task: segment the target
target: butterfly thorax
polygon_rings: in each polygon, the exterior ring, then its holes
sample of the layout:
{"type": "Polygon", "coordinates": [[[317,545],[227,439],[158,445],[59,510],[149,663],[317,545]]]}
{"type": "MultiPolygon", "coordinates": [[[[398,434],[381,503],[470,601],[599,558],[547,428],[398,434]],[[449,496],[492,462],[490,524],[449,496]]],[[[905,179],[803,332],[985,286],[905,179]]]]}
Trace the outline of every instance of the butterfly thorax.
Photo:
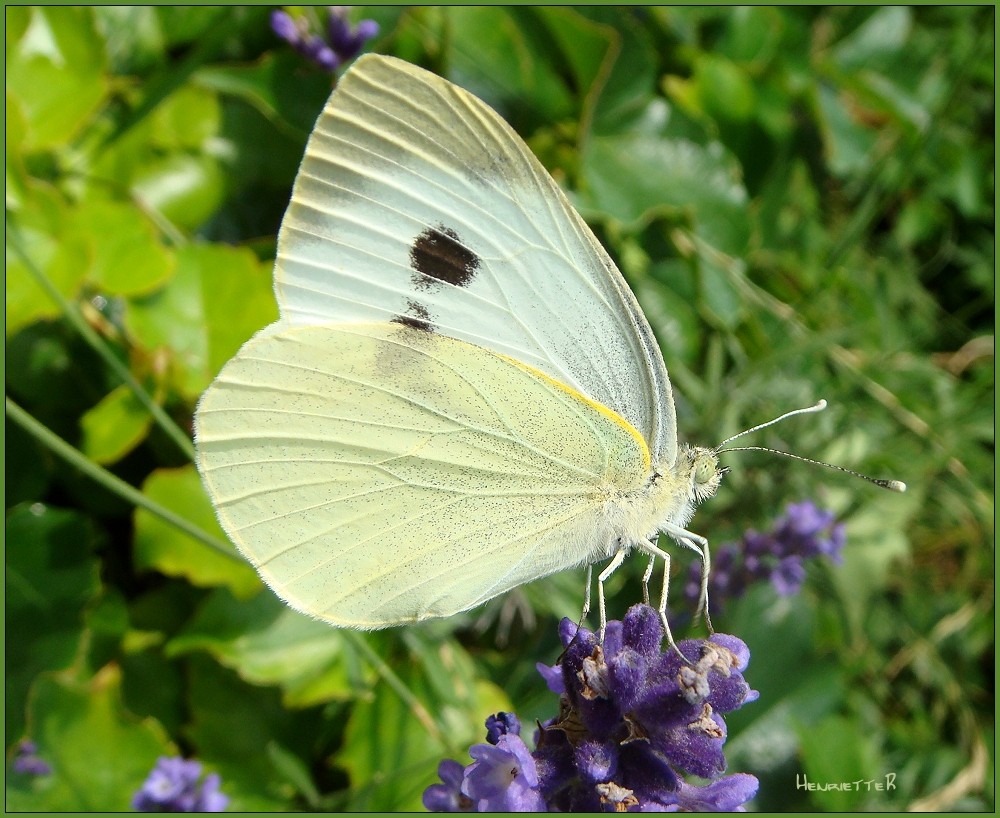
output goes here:
{"type": "Polygon", "coordinates": [[[715,494],[725,470],[719,468],[716,452],[710,448],[682,446],[673,465],[654,464],[641,486],[609,498],[601,517],[608,523],[607,536],[598,535],[601,543],[590,559],[609,557],[621,547],[630,548],[657,535],[667,523],[680,527],[686,527],[699,503],[715,494]]]}
{"type": "Polygon", "coordinates": [[[644,521],[648,527],[647,533],[656,533],[667,523],[682,527],[686,526],[698,505],[716,493],[724,471],[719,468],[717,455],[714,450],[704,447],[693,447],[684,445],[679,449],[676,461],[670,468],[664,466],[654,467],[647,484],[646,504],[648,509],[648,518],[644,521]]]}

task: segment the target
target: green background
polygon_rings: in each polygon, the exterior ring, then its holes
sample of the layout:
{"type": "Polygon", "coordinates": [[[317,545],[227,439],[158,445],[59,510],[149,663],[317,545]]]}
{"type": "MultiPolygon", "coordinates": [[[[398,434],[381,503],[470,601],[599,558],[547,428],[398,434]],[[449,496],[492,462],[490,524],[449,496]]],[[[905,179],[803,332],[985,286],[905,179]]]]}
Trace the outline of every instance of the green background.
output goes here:
{"type": "MultiPolygon", "coordinates": [[[[831,408],[759,433],[752,441],[909,483],[907,495],[891,494],[846,476],[760,453],[731,454],[724,486],[690,525],[717,545],[769,527],[789,502],[809,499],[836,512],[848,527],[844,565],[812,564],[804,591],[784,600],[764,585],[715,614],[716,628],[743,638],[753,651],[747,677],[762,698],[729,718],[729,770],[760,776],[759,810],[993,809],[994,233],[994,7],[722,8],[357,8],[350,14],[382,24],[369,49],[419,63],[475,92],[507,117],[565,189],[623,269],[660,341],[675,390],[682,438],[705,446],[785,411],[826,397],[831,408]],[[819,793],[796,788],[796,775],[820,783],[880,779],[895,773],[895,790],[819,793]]],[[[191,462],[190,419],[198,396],[241,343],[277,316],[269,279],[277,229],[309,131],[333,81],[274,37],[266,8],[6,8],[6,17],[6,565],[6,756],[28,735],[54,770],[48,777],[7,774],[7,809],[124,810],[159,755],[184,753],[220,773],[232,810],[416,809],[443,756],[463,760],[490,712],[515,709],[527,727],[557,712],[534,666],[559,657],[556,623],[579,614],[584,572],[565,572],[449,620],[368,635],[330,629],[285,609],[225,542],[191,462]],[[39,423],[75,448],[69,466],[39,423]],[[93,481],[87,467],[120,483],[93,481]]],[[[612,618],[639,599],[640,559],[609,582],[612,618]]],[[[677,554],[675,572],[686,576],[689,554],[677,554]]]]}

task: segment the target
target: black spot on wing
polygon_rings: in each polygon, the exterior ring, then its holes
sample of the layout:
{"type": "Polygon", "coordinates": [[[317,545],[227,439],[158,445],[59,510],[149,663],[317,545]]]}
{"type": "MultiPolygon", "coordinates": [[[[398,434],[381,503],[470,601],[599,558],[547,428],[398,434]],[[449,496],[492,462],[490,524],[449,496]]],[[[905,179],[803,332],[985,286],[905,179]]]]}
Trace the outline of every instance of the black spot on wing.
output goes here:
{"type": "Polygon", "coordinates": [[[392,322],[427,332],[434,332],[435,328],[432,322],[430,313],[425,306],[413,300],[409,300],[407,306],[406,312],[393,318],[392,322]]]}
{"type": "Polygon", "coordinates": [[[443,225],[424,229],[414,240],[410,250],[410,262],[414,272],[413,281],[415,286],[421,289],[428,289],[436,283],[444,283],[459,287],[466,287],[477,273],[480,263],[479,257],[462,243],[457,232],[443,225]]]}

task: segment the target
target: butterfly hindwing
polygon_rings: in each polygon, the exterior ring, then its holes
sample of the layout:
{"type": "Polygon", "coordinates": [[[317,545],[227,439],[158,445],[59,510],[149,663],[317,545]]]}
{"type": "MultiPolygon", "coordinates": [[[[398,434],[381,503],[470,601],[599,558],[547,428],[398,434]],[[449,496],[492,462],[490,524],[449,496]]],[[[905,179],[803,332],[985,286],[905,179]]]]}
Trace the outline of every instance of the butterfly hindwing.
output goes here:
{"type": "Polygon", "coordinates": [[[396,323],[271,327],[250,340],[224,368],[200,404],[197,417],[199,467],[225,530],[276,593],[298,609],[337,625],[371,628],[457,613],[534,578],[602,557],[611,541],[604,505],[616,493],[635,492],[649,469],[649,452],[637,431],[607,410],[535,370],[474,345],[396,323]]]}

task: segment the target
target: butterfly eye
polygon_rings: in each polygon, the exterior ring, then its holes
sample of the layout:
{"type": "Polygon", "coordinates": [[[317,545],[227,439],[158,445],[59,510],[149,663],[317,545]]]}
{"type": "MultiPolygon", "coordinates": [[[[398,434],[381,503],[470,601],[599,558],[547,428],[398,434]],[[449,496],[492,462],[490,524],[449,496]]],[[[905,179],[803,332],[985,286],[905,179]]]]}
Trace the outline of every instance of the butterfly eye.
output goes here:
{"type": "Polygon", "coordinates": [[[718,472],[718,464],[717,457],[712,453],[707,451],[698,455],[694,467],[694,478],[696,485],[700,485],[708,483],[714,479],[718,472]]]}

